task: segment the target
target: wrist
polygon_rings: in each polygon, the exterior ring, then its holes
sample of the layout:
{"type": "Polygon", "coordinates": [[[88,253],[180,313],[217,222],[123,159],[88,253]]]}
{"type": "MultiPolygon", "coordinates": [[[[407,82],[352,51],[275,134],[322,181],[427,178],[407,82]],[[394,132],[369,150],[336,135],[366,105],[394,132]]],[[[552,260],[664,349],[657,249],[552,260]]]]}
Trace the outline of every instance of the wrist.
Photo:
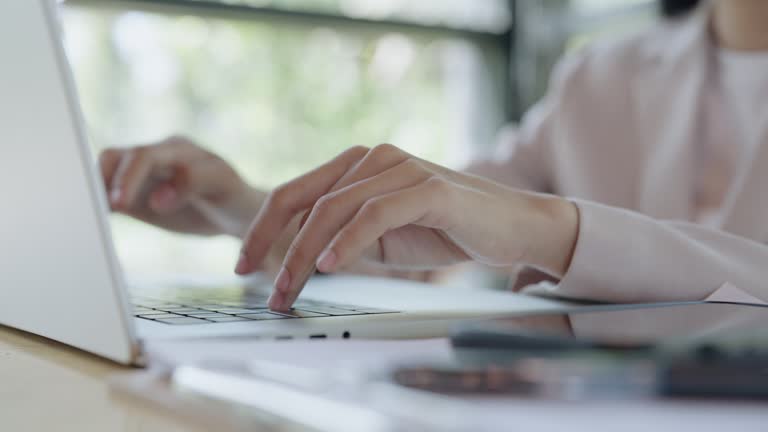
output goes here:
{"type": "Polygon", "coordinates": [[[256,216],[267,197],[267,193],[244,182],[229,198],[225,207],[228,221],[227,226],[222,227],[222,232],[242,239],[247,233],[253,220],[256,216]]]}
{"type": "Polygon", "coordinates": [[[540,269],[558,278],[563,277],[569,268],[578,238],[579,224],[579,214],[577,206],[570,201],[560,197],[548,195],[534,195],[532,207],[533,211],[532,224],[533,229],[528,230],[534,237],[529,239],[529,247],[525,263],[540,269]]]}

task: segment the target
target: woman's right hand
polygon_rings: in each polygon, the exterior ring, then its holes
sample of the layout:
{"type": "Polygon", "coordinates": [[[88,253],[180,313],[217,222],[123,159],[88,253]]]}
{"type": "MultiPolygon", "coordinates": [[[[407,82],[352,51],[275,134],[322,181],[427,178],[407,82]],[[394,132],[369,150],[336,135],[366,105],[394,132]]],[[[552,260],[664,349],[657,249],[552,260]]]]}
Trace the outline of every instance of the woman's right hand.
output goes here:
{"type": "Polygon", "coordinates": [[[245,234],[253,217],[257,214],[266,194],[249,186],[228,163],[216,155],[203,149],[187,138],[173,136],[155,144],[130,148],[105,150],[100,157],[100,167],[112,210],[126,214],[162,228],[184,233],[212,235],[219,234],[228,234],[241,237],[245,234]]]}

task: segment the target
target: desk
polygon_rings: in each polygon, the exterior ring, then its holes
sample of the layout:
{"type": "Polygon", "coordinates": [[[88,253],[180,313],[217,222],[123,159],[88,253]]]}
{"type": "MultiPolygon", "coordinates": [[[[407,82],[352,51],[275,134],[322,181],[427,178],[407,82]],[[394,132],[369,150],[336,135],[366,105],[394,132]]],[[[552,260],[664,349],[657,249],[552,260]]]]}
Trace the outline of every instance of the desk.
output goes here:
{"type": "Polygon", "coordinates": [[[11,432],[43,431],[80,432],[105,432],[109,431],[156,432],[198,431],[198,429],[170,417],[162,412],[123,400],[110,397],[106,379],[116,374],[131,373],[133,369],[114,364],[55,342],[4,327],[0,327],[0,430],[11,432]]]}
{"type": "MultiPolygon", "coordinates": [[[[172,417],[165,411],[139,404],[128,399],[110,397],[106,379],[115,375],[133,373],[133,369],[119,366],[51,341],[0,326],[0,430],[5,432],[50,431],[104,432],[109,431],[152,432],[202,431],[192,424],[172,417]]],[[[630,431],[664,430],[733,431],[768,431],[768,411],[766,403],[710,402],[703,403],[632,401],[613,403],[586,403],[550,402],[517,400],[506,402],[501,406],[487,408],[494,415],[504,414],[496,424],[505,430],[514,429],[548,431],[566,430],[570,432],[603,430],[630,431]]]]}

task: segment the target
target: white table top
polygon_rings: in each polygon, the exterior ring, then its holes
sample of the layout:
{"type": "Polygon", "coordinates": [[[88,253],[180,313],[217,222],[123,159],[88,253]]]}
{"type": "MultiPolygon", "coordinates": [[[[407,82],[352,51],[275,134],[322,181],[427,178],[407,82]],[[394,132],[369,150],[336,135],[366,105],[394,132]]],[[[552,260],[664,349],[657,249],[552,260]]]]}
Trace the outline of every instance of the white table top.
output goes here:
{"type": "MultiPolygon", "coordinates": [[[[152,432],[201,431],[200,423],[175,417],[168,411],[113,394],[108,387],[108,379],[136,373],[136,369],[120,366],[52,341],[0,326],[0,431],[111,431],[152,432]]],[[[496,417],[493,423],[505,431],[509,425],[513,429],[587,431],[609,426],[609,430],[646,431],[650,428],[661,430],[682,430],[691,427],[698,431],[719,431],[723,430],[754,431],[768,430],[768,404],[755,402],[670,402],[652,401],[595,403],[543,402],[518,400],[505,402],[503,406],[490,404],[479,408],[478,414],[485,410],[485,419],[496,417]]]]}

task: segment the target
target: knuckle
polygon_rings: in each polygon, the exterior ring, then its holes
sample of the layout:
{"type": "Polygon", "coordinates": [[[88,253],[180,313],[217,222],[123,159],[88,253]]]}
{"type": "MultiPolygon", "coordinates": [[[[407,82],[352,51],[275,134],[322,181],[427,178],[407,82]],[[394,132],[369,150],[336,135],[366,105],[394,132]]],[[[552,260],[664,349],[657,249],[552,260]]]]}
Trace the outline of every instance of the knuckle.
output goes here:
{"type": "Polygon", "coordinates": [[[427,180],[426,184],[430,191],[430,195],[433,197],[441,197],[441,199],[450,199],[454,191],[451,183],[447,180],[439,176],[433,176],[428,179],[427,180]]]}
{"type": "Polygon", "coordinates": [[[360,157],[361,157],[367,154],[370,150],[371,149],[365,146],[357,145],[356,146],[350,147],[346,152],[353,155],[360,157]]]}
{"type": "Polygon", "coordinates": [[[269,195],[266,202],[268,207],[273,208],[284,209],[290,206],[292,200],[293,194],[292,188],[290,183],[286,183],[279,186],[274,189],[269,195]]]}
{"type": "Polygon", "coordinates": [[[432,190],[437,193],[448,192],[450,188],[449,182],[443,178],[439,176],[431,176],[426,182],[428,186],[432,190]]]}
{"type": "Polygon", "coordinates": [[[408,172],[419,173],[425,171],[424,165],[417,159],[413,158],[409,158],[402,163],[404,167],[408,172]]]}
{"type": "Polygon", "coordinates": [[[370,152],[371,156],[381,158],[389,158],[397,155],[401,153],[400,149],[391,144],[385,143],[384,144],[380,144],[371,149],[370,152]]]}
{"type": "Polygon", "coordinates": [[[314,211],[316,215],[325,217],[334,211],[333,210],[337,202],[337,194],[329,194],[323,196],[317,200],[314,206],[314,211]]]}
{"type": "Polygon", "coordinates": [[[360,218],[366,222],[375,224],[381,221],[383,217],[385,209],[384,201],[378,198],[374,198],[366,202],[363,206],[360,213],[360,218]]]}
{"type": "Polygon", "coordinates": [[[354,244],[359,243],[360,239],[359,229],[354,225],[345,227],[340,231],[339,231],[332,244],[335,252],[341,256],[345,255],[354,244]]]}

